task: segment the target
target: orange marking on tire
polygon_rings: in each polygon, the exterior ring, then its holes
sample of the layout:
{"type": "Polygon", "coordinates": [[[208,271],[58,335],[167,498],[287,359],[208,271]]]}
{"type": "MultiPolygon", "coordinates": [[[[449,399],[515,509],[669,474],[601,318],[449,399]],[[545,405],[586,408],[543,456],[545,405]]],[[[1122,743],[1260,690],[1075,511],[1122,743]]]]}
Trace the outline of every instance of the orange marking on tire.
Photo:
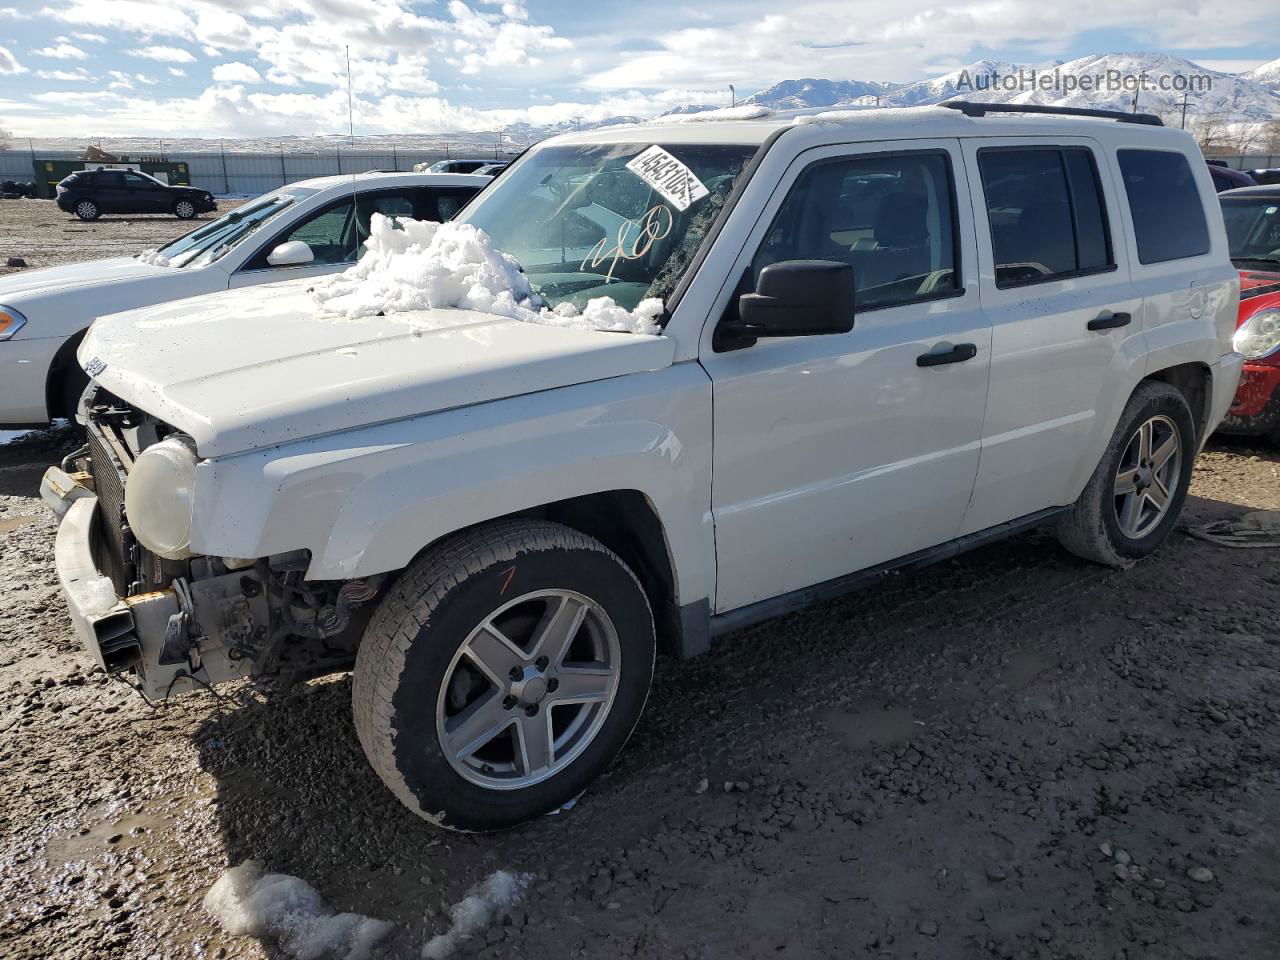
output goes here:
{"type": "Polygon", "coordinates": [[[516,572],[516,566],[513,566],[504,571],[504,577],[500,591],[500,596],[505,594],[508,587],[516,572]]]}

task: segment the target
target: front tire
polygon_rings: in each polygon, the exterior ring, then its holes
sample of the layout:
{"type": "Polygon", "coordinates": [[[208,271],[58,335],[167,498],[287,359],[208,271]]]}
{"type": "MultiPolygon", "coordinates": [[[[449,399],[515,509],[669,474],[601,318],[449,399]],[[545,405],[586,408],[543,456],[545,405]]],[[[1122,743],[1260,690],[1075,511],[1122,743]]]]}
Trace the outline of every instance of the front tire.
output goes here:
{"type": "Polygon", "coordinates": [[[581,793],[620,752],[641,714],[651,682],[656,646],[653,619],[644,591],[631,569],[598,541],[570,528],[542,521],[508,521],[460,535],[423,555],[403,574],[375,612],[358,652],[353,685],[353,709],[358,737],[376,773],[410,810],[437,825],[460,830],[500,830],[557,808],[581,793]]]}
{"type": "Polygon", "coordinates": [[[179,199],[174,203],[173,212],[178,219],[185,220],[193,219],[197,214],[196,208],[193,201],[186,199],[179,199]]]}
{"type": "Polygon", "coordinates": [[[99,205],[95,201],[85,198],[76,202],[74,209],[75,215],[83,221],[92,221],[98,219],[101,214],[99,205]]]}
{"type": "Polygon", "coordinates": [[[1178,519],[1189,488],[1197,445],[1194,420],[1184,395],[1174,387],[1159,381],[1142,381],[1134,391],[1095,472],[1071,510],[1059,523],[1058,538],[1064,547],[1078,556],[1112,567],[1126,568],[1154,552],[1167,538],[1178,519]]]}

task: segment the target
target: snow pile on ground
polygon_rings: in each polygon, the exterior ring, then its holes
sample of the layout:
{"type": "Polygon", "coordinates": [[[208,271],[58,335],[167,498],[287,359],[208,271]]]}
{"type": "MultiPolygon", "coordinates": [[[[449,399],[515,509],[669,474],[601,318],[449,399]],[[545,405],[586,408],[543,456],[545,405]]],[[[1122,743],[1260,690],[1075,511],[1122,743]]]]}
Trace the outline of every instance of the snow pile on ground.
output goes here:
{"type": "Polygon", "coordinates": [[[423,947],[422,956],[428,960],[444,960],[453,954],[461,944],[486,928],[513,908],[520,900],[531,879],[531,875],[497,871],[486,880],[472,889],[463,900],[453,905],[450,911],[451,925],[448,931],[434,937],[423,947]]]}
{"type": "MultiPolygon", "coordinates": [[[[285,955],[296,960],[370,960],[374,949],[396,929],[394,924],[354,913],[335,913],[312,886],[294,876],[265,872],[260,862],[249,860],[225,871],[204,896],[203,906],[229,934],[273,939],[285,955]]],[[[460,946],[509,912],[520,900],[532,879],[531,875],[498,870],[468,892],[467,896],[450,908],[450,928],[444,933],[433,937],[422,947],[421,954],[427,960],[443,960],[453,954],[460,946]]]]}
{"type": "Polygon", "coordinates": [[[552,311],[541,304],[515,258],[496,249],[487,234],[470,224],[393,219],[374,213],[364,256],[347,271],[317,283],[312,293],[323,312],[353,318],[436,308],[455,308],[472,310],[532,323],[571,328],[656,335],[661,331],[656,322],[664,307],[656,297],[641,301],[635,311],[626,310],[609,297],[591,299],[582,311],[569,304],[561,304],[552,311]]]}
{"type": "Polygon", "coordinates": [[[166,267],[171,265],[169,259],[155,248],[151,248],[137,255],[137,259],[144,264],[166,267]]]}
{"type": "Polygon", "coordinates": [[[769,108],[762,105],[755,104],[730,107],[684,114],[672,114],[660,117],[648,122],[659,124],[676,124],[680,123],[762,119],[771,115],[773,111],[769,108]]]}
{"type": "Polygon", "coordinates": [[[203,901],[204,908],[216,918],[228,933],[274,939],[285,954],[297,960],[368,960],[374,946],[395,928],[392,924],[358,914],[347,913],[337,914],[327,905],[316,890],[299,878],[283,874],[265,873],[260,863],[250,860],[224,872],[207,893],[203,901]]]}

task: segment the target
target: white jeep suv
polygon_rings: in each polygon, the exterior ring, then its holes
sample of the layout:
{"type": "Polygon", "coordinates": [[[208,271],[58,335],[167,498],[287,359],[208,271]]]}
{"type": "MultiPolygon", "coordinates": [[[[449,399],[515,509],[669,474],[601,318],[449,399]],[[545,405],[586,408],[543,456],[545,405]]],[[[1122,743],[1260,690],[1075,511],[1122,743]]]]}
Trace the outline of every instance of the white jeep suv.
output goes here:
{"type": "Polygon", "coordinates": [[[653,297],[664,302],[657,336],[538,324],[468,309],[382,310],[354,319],[320,315],[304,282],[219,294],[100,319],[78,353],[93,381],[82,407],[89,447],[48,473],[42,491],[61,516],[57,569],[80,636],[107,671],[124,671],[152,699],[245,676],[303,677],[353,666],[355,728],[377,774],[412,811],[444,827],[503,828],[575,798],[624,746],[644,707],[656,651],[696,655],[716,636],[862,583],[891,568],[928,562],[1036,525],[1053,525],[1070,552],[1122,568],[1155,551],[1177,522],[1199,448],[1227,410],[1242,366],[1231,345],[1239,291],[1211,181],[1192,137],[1144,116],[1009,116],[995,106],[955,106],[604,129],[547,140],[527,152],[460,216],[517,259],[542,305],[563,309],[606,295],[628,310],[653,297]]]}

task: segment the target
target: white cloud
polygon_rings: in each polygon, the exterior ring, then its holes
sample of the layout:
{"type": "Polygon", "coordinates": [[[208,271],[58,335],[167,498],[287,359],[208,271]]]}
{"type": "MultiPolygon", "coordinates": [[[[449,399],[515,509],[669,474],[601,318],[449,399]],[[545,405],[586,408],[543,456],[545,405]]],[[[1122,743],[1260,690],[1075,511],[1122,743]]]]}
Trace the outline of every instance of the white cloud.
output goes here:
{"type": "Polygon", "coordinates": [[[95,79],[83,68],[77,68],[73,71],[55,70],[50,71],[38,70],[35,75],[41,79],[64,82],[87,82],[95,79]]]}
{"type": "Polygon", "coordinates": [[[15,75],[27,72],[26,69],[6,47],[0,46],[0,75],[15,75]]]}
{"type": "Polygon", "coordinates": [[[72,36],[84,42],[101,43],[107,43],[108,39],[103,35],[94,33],[78,32],[73,32],[72,36]]]}
{"type": "Polygon", "coordinates": [[[186,72],[184,69],[176,67],[169,67],[167,70],[168,74],[173,77],[186,77],[186,72]]]}
{"type": "Polygon", "coordinates": [[[163,62],[180,63],[192,63],[197,59],[187,50],[178,47],[159,45],[152,45],[147,47],[128,49],[123,52],[135,57],[163,62]]]}
{"type": "Polygon", "coordinates": [[[63,42],[57,42],[53,45],[32,51],[32,54],[55,59],[68,60],[72,59],[83,60],[88,58],[88,54],[79,48],[67,42],[62,38],[58,38],[63,42]]]}
{"type": "Polygon", "coordinates": [[[258,71],[251,65],[241,62],[232,61],[215,66],[212,71],[212,77],[215,82],[222,83],[240,83],[257,84],[262,82],[262,78],[258,71]]]}

